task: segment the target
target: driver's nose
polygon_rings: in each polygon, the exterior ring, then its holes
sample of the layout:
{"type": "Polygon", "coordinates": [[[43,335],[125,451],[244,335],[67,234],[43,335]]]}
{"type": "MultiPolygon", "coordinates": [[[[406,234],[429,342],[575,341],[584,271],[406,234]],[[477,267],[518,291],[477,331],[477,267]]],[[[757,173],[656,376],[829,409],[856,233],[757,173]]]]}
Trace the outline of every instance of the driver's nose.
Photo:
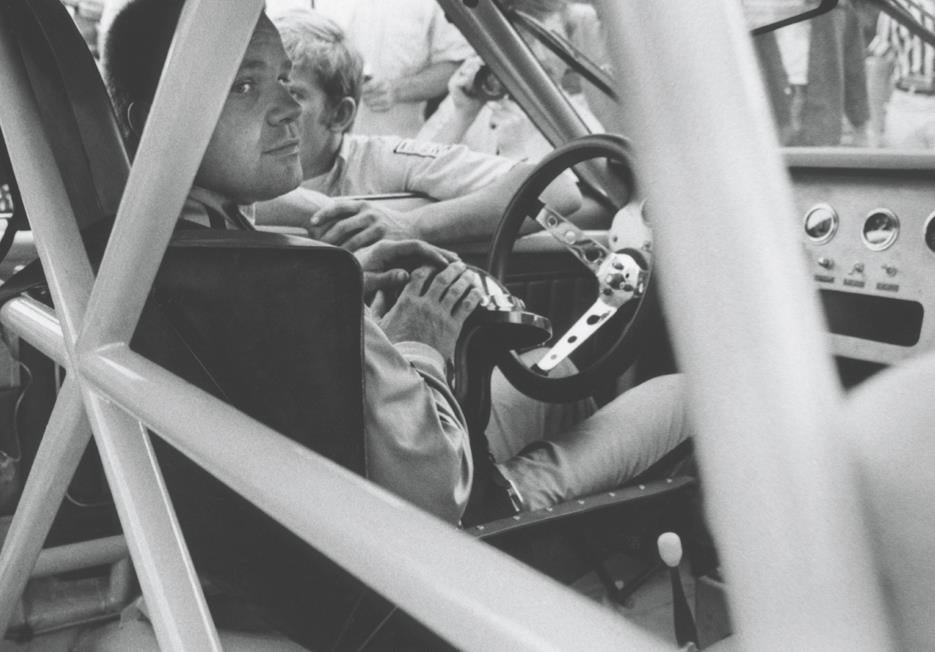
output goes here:
{"type": "Polygon", "coordinates": [[[277,95],[274,101],[274,105],[269,113],[269,121],[273,126],[285,123],[292,123],[296,121],[301,113],[301,107],[291,94],[285,85],[281,85],[277,90],[277,95]]]}

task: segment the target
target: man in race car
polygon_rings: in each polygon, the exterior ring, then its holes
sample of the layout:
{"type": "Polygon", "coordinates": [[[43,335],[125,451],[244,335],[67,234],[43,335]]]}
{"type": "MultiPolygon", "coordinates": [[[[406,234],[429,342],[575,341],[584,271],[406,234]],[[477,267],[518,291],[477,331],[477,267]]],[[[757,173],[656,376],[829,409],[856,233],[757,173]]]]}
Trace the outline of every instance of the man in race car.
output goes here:
{"type": "MultiPolygon", "coordinates": [[[[465,420],[446,380],[445,363],[450,360],[463,322],[481,300],[469,271],[452,255],[421,242],[380,242],[356,252],[370,290],[394,284],[399,290],[399,300],[382,315],[364,315],[364,417],[368,478],[449,522],[458,522],[469,499],[474,471],[465,420]],[[398,268],[401,258],[419,256],[421,264],[413,269],[398,268]]],[[[299,150],[300,106],[291,95],[291,64],[274,25],[261,14],[198,171],[182,219],[222,228],[252,228],[236,207],[282,195],[297,186],[303,178],[299,150]]],[[[642,472],[688,436],[681,380],[677,375],[653,379],[623,394],[589,418],[543,440],[538,432],[525,437],[531,444],[495,467],[505,489],[507,509],[533,509],[618,486],[642,472]]],[[[178,0],[133,0],[114,20],[104,55],[105,73],[116,107],[133,142],[138,142],[182,6],[178,0]]]]}

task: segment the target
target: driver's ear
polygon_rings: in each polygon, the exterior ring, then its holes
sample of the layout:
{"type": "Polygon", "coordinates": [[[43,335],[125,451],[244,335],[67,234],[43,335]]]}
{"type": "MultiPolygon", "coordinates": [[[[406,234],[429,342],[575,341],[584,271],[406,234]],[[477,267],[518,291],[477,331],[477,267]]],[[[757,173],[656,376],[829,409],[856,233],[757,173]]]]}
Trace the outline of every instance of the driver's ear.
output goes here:
{"type": "Polygon", "coordinates": [[[345,96],[334,106],[330,113],[327,124],[330,131],[337,133],[344,133],[350,130],[356,117],[357,109],[357,102],[351,97],[345,96]]]}

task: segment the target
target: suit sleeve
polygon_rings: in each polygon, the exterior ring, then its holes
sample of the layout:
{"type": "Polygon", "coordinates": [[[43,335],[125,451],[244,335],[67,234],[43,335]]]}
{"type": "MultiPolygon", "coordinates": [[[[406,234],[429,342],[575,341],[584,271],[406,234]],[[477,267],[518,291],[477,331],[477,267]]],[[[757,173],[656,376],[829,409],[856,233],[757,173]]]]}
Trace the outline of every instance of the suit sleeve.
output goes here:
{"type": "Polygon", "coordinates": [[[364,321],[364,418],[368,475],[371,480],[421,508],[452,523],[458,523],[469,498],[473,469],[466,421],[446,381],[443,358],[434,348],[415,342],[391,343],[376,323],[367,315],[364,321]]]}

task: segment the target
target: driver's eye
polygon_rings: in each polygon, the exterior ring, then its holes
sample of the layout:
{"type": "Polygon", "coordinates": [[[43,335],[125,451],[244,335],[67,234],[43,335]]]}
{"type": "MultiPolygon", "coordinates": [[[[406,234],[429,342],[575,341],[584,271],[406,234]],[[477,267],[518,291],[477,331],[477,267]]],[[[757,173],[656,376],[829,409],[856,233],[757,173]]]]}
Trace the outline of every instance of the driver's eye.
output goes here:
{"type": "Polygon", "coordinates": [[[235,81],[231,88],[231,93],[238,94],[246,94],[252,92],[256,87],[254,80],[247,79],[245,80],[239,80],[235,81]]]}

